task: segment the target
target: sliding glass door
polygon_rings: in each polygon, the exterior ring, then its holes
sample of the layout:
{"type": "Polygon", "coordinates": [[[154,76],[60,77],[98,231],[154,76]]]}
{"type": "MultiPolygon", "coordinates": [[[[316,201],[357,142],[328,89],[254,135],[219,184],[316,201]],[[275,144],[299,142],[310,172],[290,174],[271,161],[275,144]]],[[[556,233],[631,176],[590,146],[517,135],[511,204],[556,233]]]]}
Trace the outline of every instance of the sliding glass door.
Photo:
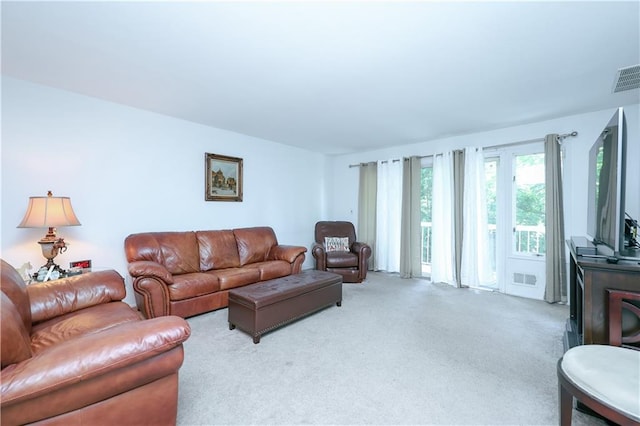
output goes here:
{"type": "Polygon", "coordinates": [[[421,253],[422,275],[425,277],[431,277],[431,247],[432,225],[432,204],[433,182],[433,161],[431,157],[426,157],[422,159],[421,178],[421,196],[420,200],[421,218],[421,238],[422,244],[421,253]]]}
{"type": "Polygon", "coordinates": [[[500,160],[500,156],[485,156],[485,180],[486,190],[485,194],[487,209],[487,237],[489,269],[491,281],[486,285],[492,289],[498,289],[497,265],[498,253],[497,225],[498,223],[498,192],[501,187],[499,180],[500,160]]]}

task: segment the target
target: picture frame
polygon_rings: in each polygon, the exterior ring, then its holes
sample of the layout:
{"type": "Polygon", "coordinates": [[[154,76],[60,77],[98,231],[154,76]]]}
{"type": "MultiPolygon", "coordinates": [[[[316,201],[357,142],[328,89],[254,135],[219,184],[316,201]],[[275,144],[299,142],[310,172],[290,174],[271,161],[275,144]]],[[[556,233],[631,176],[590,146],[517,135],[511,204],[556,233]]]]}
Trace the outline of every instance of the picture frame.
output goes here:
{"type": "Polygon", "coordinates": [[[209,153],[205,153],[205,201],[228,201],[243,202],[243,159],[241,158],[209,153]]]}

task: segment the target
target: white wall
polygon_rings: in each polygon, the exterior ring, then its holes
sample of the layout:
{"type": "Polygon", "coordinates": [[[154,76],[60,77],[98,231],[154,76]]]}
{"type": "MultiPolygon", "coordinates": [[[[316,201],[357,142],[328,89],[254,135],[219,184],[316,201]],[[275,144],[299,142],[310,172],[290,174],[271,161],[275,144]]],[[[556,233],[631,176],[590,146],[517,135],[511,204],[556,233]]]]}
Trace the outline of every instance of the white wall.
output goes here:
{"type": "MultiPolygon", "coordinates": [[[[567,237],[574,235],[586,236],[586,226],[588,158],[588,151],[615,112],[615,108],[585,114],[570,116],[542,122],[492,131],[447,138],[397,147],[330,157],[327,167],[329,189],[327,202],[329,219],[334,220],[347,219],[357,223],[358,185],[358,168],[349,165],[372,161],[400,158],[406,156],[416,155],[423,156],[468,146],[492,146],[540,138],[550,133],[569,133],[575,130],[579,135],[565,140],[566,153],[564,170],[566,218],[565,231],[567,237]]],[[[640,104],[624,106],[627,123],[627,144],[626,211],[636,219],[640,219],[640,104]]]]}
{"type": "MultiPolygon", "coordinates": [[[[29,260],[35,270],[45,262],[37,242],[46,233],[44,229],[16,229],[26,210],[29,196],[45,196],[48,190],[59,196],[69,196],[82,226],[60,228],[57,233],[69,243],[69,250],[55,258],[57,263],[66,268],[70,260],[92,259],[94,269],[114,268],[127,279],[127,302],[135,304],[122,243],[128,234],[149,231],[175,231],[205,229],[226,229],[249,226],[273,226],[280,243],[310,246],[313,240],[313,226],[323,215],[324,200],[317,195],[324,193],[322,178],[325,172],[325,159],[323,155],[264,140],[205,126],[14,79],[3,77],[2,81],[1,222],[1,257],[17,268],[29,260]],[[206,152],[244,158],[244,202],[204,202],[204,156],[206,152]]],[[[308,251],[304,268],[313,267],[312,256],[308,251]]]]}
{"type": "MultiPolygon", "coordinates": [[[[280,243],[310,246],[313,239],[313,226],[317,220],[350,220],[357,224],[358,167],[348,168],[349,164],[414,155],[429,155],[446,150],[474,146],[496,145],[544,137],[548,133],[580,132],[577,137],[567,139],[565,166],[567,236],[586,233],[586,191],[588,150],[613,113],[612,109],[499,130],[442,139],[393,148],[329,157],[276,143],[180,120],[14,79],[2,77],[2,130],[1,161],[0,256],[17,267],[28,261],[36,268],[44,263],[37,241],[45,234],[43,229],[16,229],[24,214],[29,196],[44,195],[51,189],[55,195],[70,196],[82,226],[62,228],[57,232],[70,243],[68,251],[55,259],[65,268],[71,260],[92,259],[95,269],[114,268],[127,279],[128,303],[134,303],[123,250],[123,240],[131,232],[212,229],[265,225],[274,227],[280,243]],[[244,199],[242,203],[204,201],[204,152],[242,157],[244,161],[244,199]]],[[[627,211],[637,220],[640,215],[640,104],[625,106],[628,135],[627,184],[627,211]]],[[[304,268],[313,267],[312,256],[308,252],[304,268]]]]}

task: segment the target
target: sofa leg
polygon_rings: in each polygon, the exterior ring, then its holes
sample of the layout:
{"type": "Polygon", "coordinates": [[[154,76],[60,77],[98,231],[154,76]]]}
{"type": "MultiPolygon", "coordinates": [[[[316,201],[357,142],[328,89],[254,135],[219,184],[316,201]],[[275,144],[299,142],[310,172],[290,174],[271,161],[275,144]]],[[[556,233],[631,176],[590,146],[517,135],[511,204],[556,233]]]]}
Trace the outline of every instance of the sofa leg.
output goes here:
{"type": "Polygon", "coordinates": [[[236,327],[234,324],[230,323],[229,324],[229,330],[234,330],[236,327]]]}

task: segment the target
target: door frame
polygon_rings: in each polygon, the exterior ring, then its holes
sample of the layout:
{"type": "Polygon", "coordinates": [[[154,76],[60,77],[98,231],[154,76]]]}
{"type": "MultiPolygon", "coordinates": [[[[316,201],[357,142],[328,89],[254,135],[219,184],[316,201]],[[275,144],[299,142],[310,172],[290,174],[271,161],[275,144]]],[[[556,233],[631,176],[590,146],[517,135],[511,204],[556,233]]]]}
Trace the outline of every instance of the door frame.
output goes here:
{"type": "Polygon", "coordinates": [[[496,239],[497,243],[496,252],[496,275],[498,282],[498,291],[506,294],[542,300],[544,296],[545,286],[545,256],[533,256],[517,254],[514,250],[513,233],[515,226],[515,193],[514,189],[515,181],[515,159],[517,155],[544,153],[544,142],[533,142],[524,144],[501,147],[497,147],[485,153],[485,158],[499,157],[499,164],[497,190],[497,220],[496,239]],[[521,273],[527,275],[534,275],[536,280],[535,285],[513,283],[514,273],[521,273]]]}

